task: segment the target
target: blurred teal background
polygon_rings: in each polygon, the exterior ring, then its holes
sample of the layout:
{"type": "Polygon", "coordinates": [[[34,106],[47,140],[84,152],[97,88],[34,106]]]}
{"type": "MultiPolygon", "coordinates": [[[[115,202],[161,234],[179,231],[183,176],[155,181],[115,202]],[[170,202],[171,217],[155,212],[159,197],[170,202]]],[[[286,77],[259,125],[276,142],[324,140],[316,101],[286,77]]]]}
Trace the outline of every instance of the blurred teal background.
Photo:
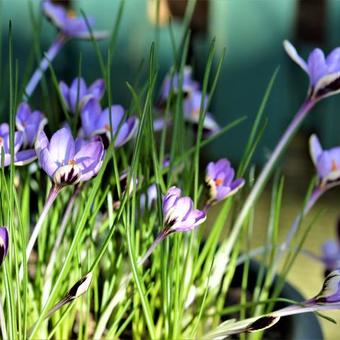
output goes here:
{"type": "MultiPolygon", "coordinates": [[[[282,41],[287,38],[293,42],[305,58],[313,47],[319,46],[327,52],[338,45],[340,40],[340,2],[335,0],[331,1],[315,0],[308,2],[321,4],[325,11],[324,17],[320,14],[319,19],[324,23],[323,30],[317,39],[301,39],[297,33],[298,19],[307,15],[296,0],[214,0],[208,2],[207,23],[205,32],[193,35],[192,46],[192,60],[196,79],[202,81],[210,40],[216,38],[216,64],[225,46],[227,51],[220,80],[214,96],[210,110],[220,125],[224,125],[241,116],[248,116],[246,121],[217,141],[209,148],[209,153],[215,158],[225,155],[235,161],[239,160],[254,118],[270,78],[276,68],[280,68],[265,114],[268,118],[268,127],[254,159],[259,163],[263,162],[303,100],[308,84],[307,76],[287,56],[282,47],[282,41]]],[[[134,83],[142,61],[147,64],[150,44],[157,38],[155,20],[150,20],[150,9],[154,0],[126,0],[118,36],[117,44],[112,64],[113,101],[128,106],[131,98],[124,82],[134,83]]],[[[32,25],[29,13],[29,1],[3,0],[1,8],[2,32],[2,47],[1,91],[8,92],[7,75],[7,51],[8,21],[12,19],[14,56],[18,60],[20,78],[25,72],[27,63],[33,67],[36,63],[33,50],[32,25]]],[[[92,43],[71,40],[52,63],[59,78],[68,81],[77,76],[79,56],[82,55],[82,72],[88,83],[100,76],[100,69],[92,43]]],[[[319,104],[304,124],[302,131],[307,135],[316,131],[320,136],[322,143],[327,147],[340,143],[339,98],[333,97],[319,104]]],[[[93,16],[96,20],[96,28],[112,30],[120,2],[105,0],[84,0],[74,2],[77,8],[83,9],[88,16],[93,16]]],[[[160,25],[159,30],[159,87],[163,77],[173,64],[173,57],[169,29],[169,25],[160,25]]],[[[39,10],[40,1],[30,1],[36,18],[41,24],[41,48],[47,50],[55,35],[55,29],[45,20],[41,18],[39,10]]],[[[172,26],[175,38],[178,44],[183,33],[183,24],[180,18],[175,17],[172,26]]],[[[37,95],[33,98],[35,107],[39,108],[41,97],[37,95]]],[[[8,103],[0,103],[1,115],[5,113],[8,103]]],[[[108,41],[98,43],[104,50],[108,41]]]]}

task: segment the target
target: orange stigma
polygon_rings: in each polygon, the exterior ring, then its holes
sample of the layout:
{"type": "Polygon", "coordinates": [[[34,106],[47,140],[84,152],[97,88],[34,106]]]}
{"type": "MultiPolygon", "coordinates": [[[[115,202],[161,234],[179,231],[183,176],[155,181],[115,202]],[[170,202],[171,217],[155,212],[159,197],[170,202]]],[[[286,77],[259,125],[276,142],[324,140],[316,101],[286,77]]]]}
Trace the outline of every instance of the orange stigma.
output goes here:
{"type": "Polygon", "coordinates": [[[222,185],[223,181],[221,178],[217,178],[215,182],[216,186],[218,186],[222,185]]]}
{"type": "Polygon", "coordinates": [[[72,165],[72,166],[76,165],[76,164],[75,160],[69,160],[68,163],[68,165],[72,165]]]}
{"type": "Polygon", "coordinates": [[[0,146],[4,145],[3,144],[3,139],[4,138],[0,137],[0,146]]]}
{"type": "Polygon", "coordinates": [[[335,160],[332,160],[331,171],[337,171],[338,169],[338,168],[337,164],[335,160]]]}
{"type": "Polygon", "coordinates": [[[104,126],[105,130],[110,131],[111,131],[111,129],[110,125],[106,124],[104,126]]]}

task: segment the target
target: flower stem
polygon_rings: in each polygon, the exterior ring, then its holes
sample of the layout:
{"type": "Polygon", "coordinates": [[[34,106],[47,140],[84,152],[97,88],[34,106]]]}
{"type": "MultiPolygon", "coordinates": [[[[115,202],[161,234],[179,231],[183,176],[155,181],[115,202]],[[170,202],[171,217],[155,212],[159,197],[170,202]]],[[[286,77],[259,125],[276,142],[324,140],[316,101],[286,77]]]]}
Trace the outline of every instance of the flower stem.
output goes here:
{"type": "Polygon", "coordinates": [[[54,245],[51,253],[50,258],[45,274],[46,283],[45,283],[42,296],[43,305],[46,303],[50,290],[52,282],[52,273],[57,257],[57,252],[61,243],[69,218],[70,217],[76,200],[81,190],[81,186],[77,185],[69,201],[64,214],[61,225],[58,232],[57,238],[54,245]]]}
{"type": "Polygon", "coordinates": [[[163,231],[160,232],[154,241],[151,245],[146,252],[143,257],[138,260],[137,265],[141,266],[142,265],[144,264],[146,260],[147,260],[159,243],[165,239],[168,234],[167,232],[163,230],[163,231]]]}
{"type": "Polygon", "coordinates": [[[223,264],[219,263],[219,266],[226,266],[229,261],[229,257],[231,252],[250,210],[262,192],[264,187],[268,180],[278,160],[287,146],[289,142],[294,135],[307,114],[316,103],[316,100],[306,99],[282,136],[271,155],[269,159],[263,168],[251,191],[243,205],[243,207],[236,220],[226,243],[223,244],[220,251],[225,256],[223,256],[225,263],[223,264]]]}
{"type": "Polygon", "coordinates": [[[38,68],[36,69],[31,78],[26,86],[24,93],[23,99],[26,101],[30,98],[39,82],[43,74],[46,70],[48,67],[49,63],[51,63],[58,53],[66,41],[66,37],[62,34],[61,34],[57,36],[57,37],[43,57],[38,68]]]}
{"type": "MultiPolygon", "coordinates": [[[[123,299],[125,294],[126,288],[132,277],[132,272],[124,275],[122,279],[118,290],[107,306],[105,310],[102,314],[97,326],[94,336],[95,339],[100,339],[105,331],[106,325],[110,318],[114,309],[119,302],[123,299]]],[[[142,266],[152,253],[159,243],[167,237],[168,233],[163,229],[158,235],[154,241],[143,256],[138,260],[137,265],[142,266]]]]}
{"type": "Polygon", "coordinates": [[[42,212],[34,228],[28,243],[26,250],[26,261],[28,262],[31,253],[38,236],[39,233],[50,208],[57,197],[60,191],[60,187],[53,185],[49,193],[42,212]]]}

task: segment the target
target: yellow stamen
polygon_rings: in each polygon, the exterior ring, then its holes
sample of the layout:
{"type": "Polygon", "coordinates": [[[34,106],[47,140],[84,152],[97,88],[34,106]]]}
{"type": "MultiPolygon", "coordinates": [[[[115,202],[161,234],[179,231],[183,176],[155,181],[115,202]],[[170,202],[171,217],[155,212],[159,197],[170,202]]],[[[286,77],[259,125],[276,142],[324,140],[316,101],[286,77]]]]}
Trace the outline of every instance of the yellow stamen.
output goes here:
{"type": "Polygon", "coordinates": [[[69,160],[68,163],[68,165],[72,165],[72,166],[76,165],[76,164],[75,160],[69,160]]]}
{"type": "Polygon", "coordinates": [[[106,124],[104,126],[105,130],[110,131],[111,131],[111,129],[110,125],[106,124]]]}
{"type": "Polygon", "coordinates": [[[74,10],[70,9],[67,11],[67,16],[70,18],[76,18],[76,12],[74,10]]]}

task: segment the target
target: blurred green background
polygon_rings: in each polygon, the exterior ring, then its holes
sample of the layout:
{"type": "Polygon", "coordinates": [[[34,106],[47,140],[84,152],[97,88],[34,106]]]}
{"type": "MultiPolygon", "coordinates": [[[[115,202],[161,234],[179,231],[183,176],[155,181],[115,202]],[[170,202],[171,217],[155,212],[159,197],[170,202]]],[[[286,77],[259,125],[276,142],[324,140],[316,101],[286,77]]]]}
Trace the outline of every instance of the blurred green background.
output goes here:
{"type": "MultiPolygon", "coordinates": [[[[194,75],[197,80],[202,80],[210,41],[215,37],[217,50],[216,64],[225,46],[227,52],[218,86],[210,110],[220,124],[224,125],[241,116],[247,116],[248,120],[212,145],[209,151],[212,156],[217,157],[226,155],[234,161],[238,161],[243,150],[247,135],[269,80],[276,68],[280,68],[266,111],[268,126],[254,159],[259,163],[263,162],[300,104],[307,90],[308,83],[307,78],[299,68],[289,60],[282,47],[282,41],[287,38],[293,42],[305,58],[311,49],[318,46],[328,51],[337,46],[340,37],[339,28],[340,2],[336,0],[331,1],[319,0],[299,1],[293,0],[213,0],[211,1],[198,1],[191,26],[192,32],[190,55],[188,60],[194,67],[194,75]]],[[[150,44],[156,39],[156,0],[125,0],[112,67],[113,101],[127,106],[131,98],[124,82],[134,82],[142,61],[147,62],[150,44]]],[[[23,75],[28,59],[32,68],[35,64],[32,36],[32,22],[30,18],[30,3],[41,31],[41,41],[43,50],[47,49],[55,34],[54,28],[39,15],[40,1],[3,0],[1,6],[3,65],[2,74],[6,74],[7,41],[8,23],[12,19],[14,55],[20,64],[19,75],[23,75]]],[[[60,79],[69,81],[78,74],[79,55],[82,55],[82,72],[87,81],[91,81],[100,76],[100,71],[96,55],[91,42],[82,42],[74,40],[66,45],[53,64],[60,79]]],[[[178,44],[183,32],[183,18],[186,1],[160,0],[159,55],[159,83],[173,63],[172,50],[168,20],[171,16],[173,34],[178,44]]],[[[305,133],[318,132],[323,144],[328,147],[340,143],[338,108],[340,103],[337,96],[319,104],[302,128],[305,133]]],[[[121,1],[100,0],[100,7],[97,0],[75,1],[75,6],[96,19],[96,28],[112,30],[121,1]]],[[[6,91],[8,87],[3,79],[1,91],[6,91]]],[[[105,41],[98,44],[104,49],[109,42],[105,41]]]]}

